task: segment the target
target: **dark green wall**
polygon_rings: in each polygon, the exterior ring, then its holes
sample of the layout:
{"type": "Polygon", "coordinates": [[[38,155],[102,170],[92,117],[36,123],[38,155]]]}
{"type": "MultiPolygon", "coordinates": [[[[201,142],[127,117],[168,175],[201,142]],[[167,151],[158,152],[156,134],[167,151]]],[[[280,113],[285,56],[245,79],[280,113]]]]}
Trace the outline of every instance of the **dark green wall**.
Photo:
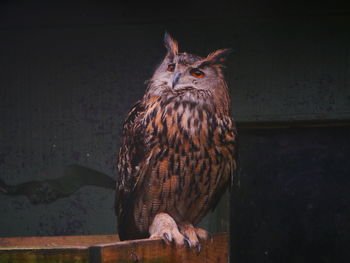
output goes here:
{"type": "Polygon", "coordinates": [[[239,184],[235,184],[231,197],[231,249],[233,262],[347,262],[350,255],[348,247],[350,235],[350,191],[350,165],[349,161],[350,151],[350,126],[340,126],[338,127],[298,127],[277,129],[244,130],[240,131],[240,173],[235,177],[239,184]]]}
{"type": "MultiPolygon", "coordinates": [[[[132,7],[94,4],[79,6],[55,5],[19,5],[6,3],[2,6],[1,13],[2,23],[0,27],[0,174],[0,236],[91,234],[116,233],[116,224],[113,209],[113,182],[105,175],[115,178],[115,161],[122,121],[130,106],[144,93],[145,83],[166,52],[162,44],[163,33],[167,30],[179,41],[180,50],[205,55],[218,48],[231,47],[234,51],[229,60],[225,71],[231,91],[233,104],[233,114],[239,125],[255,124],[262,125],[267,122],[288,122],[309,121],[346,123],[350,118],[350,17],[331,4],[329,11],[326,6],[318,13],[296,8],[275,13],[265,6],[260,13],[258,6],[239,4],[239,12],[232,5],[219,7],[212,14],[210,9],[204,9],[204,15],[187,13],[181,18],[172,11],[168,17],[163,13],[158,16],[142,14],[139,8],[134,14],[132,7]],[[39,181],[29,184],[21,184],[34,180],[39,181]],[[7,185],[18,185],[14,189],[7,185]]],[[[202,224],[214,231],[226,230],[228,226],[226,209],[228,196],[220,206],[220,212],[205,219],[202,224]]],[[[244,149],[245,139],[240,144],[244,149]]]]}

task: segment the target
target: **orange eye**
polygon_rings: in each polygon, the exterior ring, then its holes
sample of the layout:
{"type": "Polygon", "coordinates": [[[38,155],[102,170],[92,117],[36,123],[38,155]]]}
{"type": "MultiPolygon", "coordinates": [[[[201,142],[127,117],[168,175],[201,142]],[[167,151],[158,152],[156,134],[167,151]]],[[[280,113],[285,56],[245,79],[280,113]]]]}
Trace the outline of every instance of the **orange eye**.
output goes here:
{"type": "Polygon", "coordinates": [[[201,78],[205,76],[204,72],[203,72],[198,69],[195,68],[191,70],[190,73],[191,75],[197,78],[201,78]]]}
{"type": "Polygon", "coordinates": [[[167,66],[167,70],[172,72],[172,70],[173,72],[175,68],[175,64],[170,64],[167,66]]]}

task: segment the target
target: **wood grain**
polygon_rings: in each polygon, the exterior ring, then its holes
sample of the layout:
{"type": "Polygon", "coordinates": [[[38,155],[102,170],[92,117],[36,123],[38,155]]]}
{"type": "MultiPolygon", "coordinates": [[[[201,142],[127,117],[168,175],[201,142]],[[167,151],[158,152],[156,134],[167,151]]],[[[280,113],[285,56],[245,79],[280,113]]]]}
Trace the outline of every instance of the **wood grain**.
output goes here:
{"type": "Polygon", "coordinates": [[[66,249],[60,248],[62,249],[22,249],[0,250],[0,263],[6,262],[17,263],[56,263],[67,262],[82,263],[89,262],[89,254],[87,248],[64,248],[66,249]]]}
{"type": "Polygon", "coordinates": [[[22,248],[24,249],[33,248],[47,248],[70,247],[75,247],[90,246],[98,244],[110,243],[119,241],[118,235],[84,235],[82,236],[53,236],[31,237],[18,237],[0,238],[0,249],[22,248]]]}
{"type": "Polygon", "coordinates": [[[173,244],[166,244],[163,240],[157,239],[151,240],[147,239],[118,242],[118,235],[76,236],[38,237],[0,238],[0,262],[23,263],[71,262],[84,263],[97,263],[140,262],[149,263],[164,262],[168,263],[177,262],[186,262],[190,263],[199,262],[203,263],[208,262],[228,262],[228,237],[227,233],[215,233],[208,241],[203,241],[200,253],[195,249],[191,249],[187,247],[177,247],[173,244]]]}
{"type": "Polygon", "coordinates": [[[85,236],[55,236],[33,237],[22,237],[0,238],[0,263],[4,262],[19,263],[44,263],[48,262],[52,263],[59,262],[73,262],[77,263],[90,262],[89,246],[100,244],[104,244],[118,241],[119,239],[117,235],[87,235],[85,236]]]}
{"type": "Polygon", "coordinates": [[[119,242],[112,244],[91,247],[93,255],[95,253],[94,258],[100,258],[100,261],[95,261],[103,263],[140,262],[148,263],[163,262],[169,263],[182,262],[194,263],[195,262],[228,262],[228,235],[225,233],[218,233],[213,235],[210,239],[202,243],[202,247],[199,254],[197,250],[186,247],[177,247],[173,244],[165,244],[165,242],[161,240],[146,240],[148,239],[119,242]]]}

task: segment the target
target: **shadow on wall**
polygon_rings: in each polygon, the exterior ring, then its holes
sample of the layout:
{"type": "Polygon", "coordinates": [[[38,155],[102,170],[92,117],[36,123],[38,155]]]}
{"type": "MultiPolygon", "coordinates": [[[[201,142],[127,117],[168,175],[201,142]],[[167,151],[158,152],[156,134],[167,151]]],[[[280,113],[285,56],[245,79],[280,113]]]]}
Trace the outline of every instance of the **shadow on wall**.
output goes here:
{"type": "Polygon", "coordinates": [[[87,185],[101,187],[115,191],[115,180],[109,176],[96,170],[72,163],[65,168],[62,176],[54,179],[35,181],[35,180],[15,185],[9,185],[0,179],[0,193],[14,196],[23,195],[27,197],[32,204],[46,204],[51,203],[61,198],[68,197],[77,191],[82,187],[87,185]]]}
{"type": "MultiPolygon", "coordinates": [[[[44,204],[50,204],[50,207],[56,201],[63,198],[67,198],[78,192],[83,186],[93,186],[100,187],[107,190],[115,191],[115,187],[116,181],[111,177],[106,174],[93,169],[76,164],[72,164],[66,166],[63,170],[63,175],[54,179],[42,180],[33,180],[14,185],[7,184],[0,178],[0,194],[11,196],[23,196],[27,197],[31,204],[37,206],[44,204]]],[[[229,218],[228,214],[229,208],[229,195],[227,191],[213,212],[208,214],[199,224],[200,227],[207,229],[211,232],[227,232],[229,228],[229,218]]],[[[73,228],[69,228],[70,223],[65,221],[66,216],[65,212],[62,221],[59,230],[50,228],[47,230],[43,230],[44,235],[61,235],[82,234],[78,231],[89,231],[93,226],[83,228],[79,212],[74,216],[68,216],[74,221],[73,228]],[[76,227],[76,222],[79,222],[79,227],[76,227]]],[[[43,235],[40,232],[30,235],[43,235]]],[[[54,213],[61,214],[60,209],[54,213]]],[[[105,209],[106,215],[111,213],[105,209]]],[[[52,219],[45,219],[44,222],[50,221],[52,219]]],[[[16,235],[11,232],[8,236],[16,235]]],[[[64,208],[64,212],[70,209],[64,208]]]]}

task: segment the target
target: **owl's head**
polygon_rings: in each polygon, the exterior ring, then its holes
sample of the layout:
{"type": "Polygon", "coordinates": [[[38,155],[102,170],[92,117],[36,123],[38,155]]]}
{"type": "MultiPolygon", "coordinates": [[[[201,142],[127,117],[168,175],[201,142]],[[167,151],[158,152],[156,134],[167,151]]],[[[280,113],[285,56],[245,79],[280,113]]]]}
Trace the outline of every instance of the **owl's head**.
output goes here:
{"type": "Polygon", "coordinates": [[[230,51],[230,49],[220,49],[211,53],[206,57],[202,57],[187,53],[179,53],[177,41],[171,37],[168,33],[165,33],[164,42],[167,52],[165,57],[162,62],[156,70],[150,81],[151,85],[149,92],[160,96],[164,89],[168,91],[170,90],[176,92],[185,89],[205,90],[215,93],[227,93],[227,87],[222,72],[222,67],[226,57],[230,51]]]}

